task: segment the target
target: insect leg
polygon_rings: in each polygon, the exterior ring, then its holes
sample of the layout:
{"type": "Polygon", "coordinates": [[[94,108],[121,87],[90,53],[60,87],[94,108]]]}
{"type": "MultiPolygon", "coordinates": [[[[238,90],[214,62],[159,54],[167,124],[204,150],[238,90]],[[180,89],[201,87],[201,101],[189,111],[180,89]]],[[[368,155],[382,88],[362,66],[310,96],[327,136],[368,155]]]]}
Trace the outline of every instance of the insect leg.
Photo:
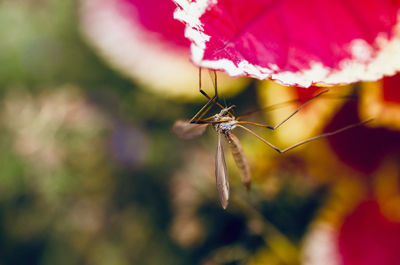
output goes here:
{"type": "Polygon", "coordinates": [[[368,119],[370,120],[363,121],[358,123],[352,124],[337,130],[312,137],[297,143],[284,149],[281,149],[275,146],[254,132],[246,127],[239,124],[237,126],[247,131],[255,136],[262,141],[275,150],[280,153],[284,153],[299,146],[304,144],[321,138],[335,135],[344,131],[367,123],[373,120],[374,119],[368,119]]]}
{"type": "MultiPolygon", "coordinates": [[[[298,112],[306,105],[318,97],[328,92],[328,90],[324,90],[322,91],[313,97],[308,100],[297,108],[296,110],[283,120],[276,125],[275,126],[271,126],[258,123],[243,121],[238,122],[242,124],[247,124],[265,128],[269,129],[274,130],[278,128],[287,121],[298,112]]],[[[238,119],[244,116],[246,115],[241,115],[243,116],[239,116],[238,119]]],[[[292,101],[287,101],[290,102],[292,101]]]]}
{"type": "Polygon", "coordinates": [[[239,127],[247,131],[252,134],[259,139],[275,150],[280,153],[282,153],[282,151],[280,149],[269,142],[262,137],[257,134],[251,130],[246,127],[239,124],[237,124],[237,127],[239,127]]]}
{"type": "MultiPolygon", "coordinates": [[[[289,100],[271,105],[266,107],[241,114],[241,115],[236,117],[236,120],[240,120],[244,118],[245,117],[251,116],[258,113],[263,112],[267,112],[275,110],[284,107],[288,106],[292,104],[302,102],[300,101],[305,100],[305,98],[297,98],[299,99],[295,99],[289,100]]],[[[328,99],[341,99],[354,100],[355,98],[354,96],[350,95],[332,94],[328,94],[330,95],[319,96],[328,99]]]]}
{"type": "Polygon", "coordinates": [[[360,126],[369,122],[373,120],[374,119],[371,119],[364,121],[346,126],[340,129],[336,130],[332,132],[325,133],[320,135],[309,138],[293,145],[281,151],[280,153],[283,153],[292,149],[303,144],[316,140],[320,138],[331,136],[342,132],[355,127],[360,126]]]}
{"type": "MultiPolygon", "coordinates": [[[[197,121],[199,120],[210,110],[212,106],[211,103],[216,104],[218,105],[217,98],[217,93],[211,98],[202,88],[201,69],[200,67],[199,70],[199,89],[200,93],[204,95],[209,101],[190,119],[190,123],[193,123],[195,119],[197,121]],[[202,114],[200,117],[198,116],[201,114],[202,114]]],[[[217,91],[216,88],[215,91],[217,91]]]]}
{"type": "Polygon", "coordinates": [[[216,105],[222,109],[224,109],[224,107],[219,103],[218,102],[217,80],[217,76],[215,70],[214,73],[214,78],[215,78],[213,82],[215,93],[213,97],[210,97],[202,88],[201,68],[199,68],[199,92],[205,96],[209,101],[190,119],[190,123],[195,123],[195,119],[197,121],[201,119],[212,107],[213,105],[210,104],[214,104],[216,105]],[[202,114],[201,115],[201,116],[198,115],[202,114]]]}
{"type": "MultiPolygon", "coordinates": [[[[211,103],[212,103],[216,105],[222,109],[224,109],[224,108],[218,101],[217,79],[217,75],[215,70],[214,72],[213,70],[214,78],[213,84],[215,92],[213,97],[212,98],[202,89],[201,76],[201,68],[199,68],[199,92],[205,96],[209,101],[194,115],[190,121],[190,123],[195,123],[195,122],[200,120],[211,108],[212,107],[211,103]],[[198,115],[202,114],[201,115],[201,116],[198,115]]],[[[228,113],[232,116],[234,115],[228,111],[228,113]]]]}
{"type": "Polygon", "coordinates": [[[323,94],[328,92],[330,90],[323,90],[323,91],[319,93],[315,96],[308,100],[297,108],[295,111],[286,118],[276,125],[274,126],[266,126],[266,128],[273,130],[277,129],[279,127],[283,124],[293,116],[301,109],[310,102],[323,94]]]}
{"type": "Polygon", "coordinates": [[[212,107],[211,103],[213,99],[210,99],[195,115],[191,118],[189,122],[191,123],[195,123],[201,119],[212,107]]]}
{"type": "Polygon", "coordinates": [[[215,104],[222,109],[224,109],[224,108],[218,101],[218,96],[217,79],[217,74],[215,70],[209,72],[211,77],[211,72],[213,73],[213,77],[210,78],[214,78],[213,82],[214,90],[214,96],[211,98],[201,87],[201,68],[199,68],[199,89],[200,93],[204,95],[205,97],[211,101],[215,102],[213,103],[215,104]]]}

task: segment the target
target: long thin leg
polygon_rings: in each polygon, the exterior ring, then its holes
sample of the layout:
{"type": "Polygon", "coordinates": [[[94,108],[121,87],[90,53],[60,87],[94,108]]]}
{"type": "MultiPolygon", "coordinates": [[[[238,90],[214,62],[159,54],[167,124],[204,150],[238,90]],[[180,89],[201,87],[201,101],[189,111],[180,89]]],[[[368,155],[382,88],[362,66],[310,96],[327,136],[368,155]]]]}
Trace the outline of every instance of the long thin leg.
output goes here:
{"type": "Polygon", "coordinates": [[[211,72],[213,73],[213,77],[211,76],[211,79],[213,80],[213,84],[215,92],[215,94],[218,101],[218,97],[217,84],[217,75],[215,70],[213,70],[213,71],[209,71],[210,75],[211,75],[211,72]]]}
{"type": "MultiPolygon", "coordinates": [[[[201,70],[203,69],[199,68],[199,90],[201,94],[203,94],[206,98],[210,100],[212,98],[200,87],[202,87],[201,70]]],[[[214,72],[214,77],[213,84],[215,92],[213,98],[217,100],[214,101],[218,101],[218,95],[217,88],[216,83],[217,85],[217,78],[215,70],[214,72]]]]}
{"type": "MultiPolygon", "coordinates": [[[[222,123],[227,121],[221,120],[212,120],[216,117],[214,115],[209,117],[208,117],[204,119],[198,119],[192,123],[204,124],[202,123],[222,123]]],[[[231,110],[237,107],[235,105],[231,105],[231,106],[224,109],[224,111],[230,114],[230,110],[231,110]]],[[[219,113],[223,113],[222,111],[219,113]]]]}
{"type": "Polygon", "coordinates": [[[309,142],[325,137],[332,136],[339,133],[344,131],[367,123],[373,120],[374,119],[371,119],[364,121],[354,124],[352,124],[332,132],[325,133],[317,136],[312,137],[308,139],[302,141],[282,150],[272,144],[251,130],[246,127],[239,124],[237,126],[247,131],[255,136],[262,141],[275,150],[280,153],[283,153],[288,151],[294,148],[309,142]]]}
{"type": "MultiPolygon", "coordinates": [[[[218,98],[217,89],[215,85],[214,89],[215,87],[215,93],[213,97],[212,98],[203,90],[202,89],[202,83],[201,72],[201,68],[199,68],[199,89],[200,93],[204,95],[209,101],[190,119],[190,123],[193,123],[196,118],[196,121],[200,120],[211,108],[212,107],[211,103],[213,103],[222,108],[224,107],[217,102],[218,98]],[[199,117],[197,117],[201,114],[203,114],[199,117]]],[[[215,81],[214,86],[216,83],[216,73],[215,76],[215,81]]]]}
{"type": "Polygon", "coordinates": [[[263,138],[251,130],[246,127],[241,125],[237,125],[237,127],[239,127],[247,131],[252,134],[265,143],[269,146],[274,149],[280,153],[281,153],[281,150],[263,138]]]}
{"type": "Polygon", "coordinates": [[[271,129],[269,128],[270,126],[254,122],[244,121],[238,121],[239,124],[245,124],[252,125],[264,128],[266,128],[271,129]]]}
{"type": "Polygon", "coordinates": [[[285,119],[273,127],[271,126],[267,126],[268,129],[270,129],[274,130],[278,128],[279,127],[293,116],[301,109],[310,102],[318,97],[323,94],[328,92],[330,90],[324,90],[304,103],[298,108],[290,115],[285,119]]]}
{"type": "MultiPolygon", "coordinates": [[[[213,71],[214,77],[213,83],[214,89],[215,92],[213,97],[212,98],[202,89],[201,76],[201,68],[199,68],[199,89],[200,93],[204,95],[209,101],[194,115],[190,121],[190,123],[195,123],[201,119],[211,108],[212,107],[211,103],[215,104],[216,105],[222,109],[225,109],[218,101],[217,76],[216,71],[213,71]]],[[[233,117],[232,113],[228,111],[229,114],[233,117]]]]}
{"type": "MultiPolygon", "coordinates": [[[[211,71],[209,71],[210,75],[213,80],[214,92],[214,96],[211,98],[205,91],[201,89],[201,86],[200,87],[199,91],[208,99],[211,101],[213,100],[216,105],[222,109],[226,108],[225,107],[221,105],[218,101],[219,97],[218,96],[217,79],[217,74],[215,70],[211,71]],[[211,72],[213,73],[213,77],[211,76],[211,72]]],[[[200,67],[199,76],[199,81],[201,78],[201,69],[200,67]]],[[[232,115],[231,112],[230,115],[232,115]]],[[[201,81],[200,84],[201,85],[201,81]]]]}
{"type": "MultiPolygon", "coordinates": [[[[296,110],[283,120],[281,122],[274,126],[265,125],[257,123],[250,122],[244,121],[242,121],[239,123],[252,125],[269,129],[274,130],[278,128],[287,121],[298,112],[306,105],[318,97],[328,92],[330,90],[324,90],[322,91],[310,99],[308,100],[296,109],[296,110]]],[[[238,119],[242,118],[244,115],[240,116],[239,115],[238,119]]],[[[293,101],[288,101],[288,103],[289,103],[293,101]]],[[[282,104],[287,104],[285,103],[284,103],[282,104]]]]}
{"type": "MultiPolygon", "coordinates": [[[[216,103],[220,108],[225,109],[227,108],[218,103],[219,95],[218,97],[218,92],[217,73],[215,70],[209,70],[209,72],[210,76],[213,81],[213,83],[215,94],[214,94],[216,98],[216,103]]],[[[230,111],[230,108],[227,112],[231,117],[235,117],[234,116],[230,111]]]]}
{"type": "MultiPolygon", "coordinates": [[[[236,117],[236,120],[240,120],[246,117],[262,112],[267,112],[271,111],[297,103],[305,99],[306,98],[297,98],[299,99],[295,99],[282,102],[278,103],[259,109],[241,114],[240,116],[236,117]]],[[[333,99],[355,99],[355,97],[351,95],[344,95],[330,94],[328,95],[320,96],[320,98],[333,99]]]]}
{"type": "Polygon", "coordinates": [[[242,118],[250,116],[257,113],[266,111],[266,112],[274,110],[279,108],[284,107],[291,104],[298,102],[301,99],[294,99],[296,100],[291,100],[275,104],[259,109],[245,113],[237,117],[236,116],[236,120],[241,120],[242,118]]]}
{"type": "Polygon", "coordinates": [[[214,99],[210,99],[195,115],[191,118],[189,122],[192,123],[196,123],[198,121],[211,109],[213,105],[210,105],[213,100],[214,99]],[[206,109],[205,110],[205,111],[202,110],[206,109]]]}

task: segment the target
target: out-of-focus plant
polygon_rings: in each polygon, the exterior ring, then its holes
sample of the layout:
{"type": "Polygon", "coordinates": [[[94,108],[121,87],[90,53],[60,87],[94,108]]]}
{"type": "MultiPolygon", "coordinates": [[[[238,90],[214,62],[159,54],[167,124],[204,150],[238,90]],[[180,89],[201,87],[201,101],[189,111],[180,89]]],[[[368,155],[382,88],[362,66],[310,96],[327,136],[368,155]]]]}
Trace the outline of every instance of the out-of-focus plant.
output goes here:
{"type": "MultiPolygon", "coordinates": [[[[176,7],[172,1],[158,1],[116,0],[82,0],[80,13],[82,24],[82,30],[89,41],[111,65],[147,88],[168,97],[192,99],[199,99],[200,95],[197,90],[198,82],[198,69],[189,61],[190,43],[184,36],[184,26],[179,22],[173,19],[173,11],[176,7]]],[[[221,74],[219,87],[226,95],[234,93],[243,88],[245,80],[228,78],[221,74]]],[[[205,88],[213,86],[209,78],[203,80],[205,88]]]]}
{"type": "MultiPolygon", "coordinates": [[[[330,138],[314,142],[281,156],[250,135],[239,135],[250,164],[254,186],[248,194],[242,186],[230,155],[227,160],[233,197],[227,212],[220,209],[215,188],[214,169],[215,136],[182,142],[171,133],[171,126],[177,118],[191,117],[200,106],[183,101],[198,100],[198,69],[189,62],[189,44],[185,41],[182,24],[172,19],[174,4],[168,1],[100,0],[63,1],[47,0],[33,2],[8,0],[0,3],[0,31],[3,38],[0,45],[0,162],[0,264],[199,264],[364,264],[380,259],[374,264],[391,265],[398,255],[399,189],[398,75],[375,82],[329,87],[328,95],[311,102],[277,131],[258,130],[265,138],[282,147],[311,136],[373,117],[374,122],[330,138]],[[361,249],[368,249],[362,255],[355,255],[361,249]]],[[[322,2],[311,6],[300,1],[279,2],[270,9],[253,8],[259,1],[221,1],[204,9],[207,20],[203,28],[194,28],[201,38],[210,33],[235,33],[259,11],[260,20],[240,37],[224,46],[215,39],[209,41],[224,49],[205,52],[202,60],[192,55],[193,63],[211,67],[212,55],[248,74],[256,72],[289,83],[309,84],[320,81],[333,82],[336,78],[365,79],[374,68],[378,77],[383,73],[392,74],[398,62],[398,37],[395,15],[399,7],[397,1],[326,1],[330,12],[324,13],[322,2]],[[270,23],[261,32],[274,41],[267,45],[253,45],[260,36],[257,25],[264,17],[270,23]],[[233,15],[212,21],[216,12],[233,15]],[[288,22],[291,27],[281,27],[281,22],[288,22]],[[259,52],[266,52],[268,56],[254,56],[259,52]],[[376,64],[389,57],[387,64],[376,64]],[[277,63],[273,64],[261,65],[267,60],[277,63]],[[343,71],[352,66],[351,73],[343,71]],[[242,64],[244,57],[250,64],[242,64]],[[260,67],[253,65],[259,59],[260,67]]],[[[236,104],[239,114],[288,100],[295,102],[284,107],[252,118],[273,125],[322,87],[318,83],[308,89],[284,87],[271,82],[249,82],[246,91],[239,92],[246,82],[219,76],[220,97],[224,105],[236,104]],[[223,96],[241,93],[224,103],[223,96]]],[[[177,1],[182,9],[191,11],[189,7],[206,1],[177,1]]],[[[212,84],[203,83],[206,90],[212,90],[212,84]]]]}

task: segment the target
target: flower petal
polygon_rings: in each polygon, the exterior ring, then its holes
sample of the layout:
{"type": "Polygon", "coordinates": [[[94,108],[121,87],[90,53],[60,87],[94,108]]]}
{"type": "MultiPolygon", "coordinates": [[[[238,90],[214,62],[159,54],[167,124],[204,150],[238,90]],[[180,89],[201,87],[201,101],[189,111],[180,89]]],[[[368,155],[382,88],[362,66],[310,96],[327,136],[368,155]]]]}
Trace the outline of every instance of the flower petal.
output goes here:
{"type": "Polygon", "coordinates": [[[307,237],[305,243],[303,264],[308,265],[330,264],[331,265],[386,265],[399,264],[398,260],[400,241],[400,222],[391,220],[382,213],[381,207],[376,200],[374,198],[361,201],[353,210],[343,217],[340,227],[326,221],[315,223],[307,237]]]}
{"type": "Polygon", "coordinates": [[[361,95],[360,112],[361,117],[365,119],[368,117],[374,117],[376,126],[384,126],[399,130],[400,128],[400,73],[391,77],[386,77],[377,82],[366,82],[362,84],[361,83],[362,91],[361,95]]]}
{"type": "MultiPolygon", "coordinates": [[[[380,165],[383,160],[388,158],[388,156],[393,156],[399,159],[400,139],[400,132],[391,130],[381,127],[375,128],[371,127],[375,121],[372,122],[364,126],[360,126],[328,138],[328,141],[332,149],[337,155],[341,161],[353,168],[365,174],[369,174],[375,171],[380,165]]],[[[343,127],[347,125],[356,123],[360,121],[358,117],[357,107],[357,102],[349,101],[338,111],[333,119],[325,128],[325,133],[343,127]]]]}
{"type": "Polygon", "coordinates": [[[400,223],[390,221],[382,213],[380,207],[376,201],[370,200],[362,203],[346,218],[341,228],[338,240],[339,251],[342,258],[342,265],[381,265],[398,264],[399,257],[400,235],[400,223]]]}
{"type": "MultiPolygon", "coordinates": [[[[173,10],[176,6],[170,1],[161,0],[153,1],[123,0],[80,0],[80,6],[81,28],[89,43],[94,46],[104,59],[117,69],[143,86],[168,97],[174,97],[190,99],[198,99],[201,95],[198,91],[198,68],[191,63],[188,58],[190,53],[189,43],[183,36],[184,25],[173,19],[173,10]]],[[[231,92],[238,91],[243,85],[243,80],[235,80],[219,75],[221,92],[228,88],[231,92]]],[[[205,77],[203,81],[204,88],[212,89],[212,81],[205,77]]]]}
{"type": "Polygon", "coordinates": [[[256,0],[174,0],[178,7],[174,14],[177,19],[187,24],[185,34],[192,42],[192,59],[197,65],[214,69],[222,69],[232,76],[250,76],[260,79],[272,78],[284,84],[308,87],[314,83],[337,84],[355,82],[361,80],[376,80],[385,75],[392,75],[396,70],[400,70],[400,27],[398,21],[400,2],[387,0],[315,1],[296,0],[280,1],[256,0]]]}

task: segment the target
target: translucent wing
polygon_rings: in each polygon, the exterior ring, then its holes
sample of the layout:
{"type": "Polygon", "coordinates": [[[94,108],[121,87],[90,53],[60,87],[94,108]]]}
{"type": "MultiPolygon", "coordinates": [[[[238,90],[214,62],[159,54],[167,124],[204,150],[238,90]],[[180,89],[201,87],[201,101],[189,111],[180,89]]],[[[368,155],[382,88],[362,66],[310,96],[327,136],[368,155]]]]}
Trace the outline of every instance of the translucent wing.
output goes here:
{"type": "Polygon", "coordinates": [[[174,124],[172,128],[172,131],[181,138],[186,139],[191,139],[199,136],[203,134],[208,124],[200,124],[190,123],[189,120],[179,120],[174,123],[174,124]]]}
{"type": "Polygon", "coordinates": [[[221,141],[221,134],[218,134],[218,140],[216,156],[216,166],[215,168],[216,182],[219,198],[221,204],[224,209],[227,207],[229,198],[229,182],[224,153],[223,147],[221,141]]]}

